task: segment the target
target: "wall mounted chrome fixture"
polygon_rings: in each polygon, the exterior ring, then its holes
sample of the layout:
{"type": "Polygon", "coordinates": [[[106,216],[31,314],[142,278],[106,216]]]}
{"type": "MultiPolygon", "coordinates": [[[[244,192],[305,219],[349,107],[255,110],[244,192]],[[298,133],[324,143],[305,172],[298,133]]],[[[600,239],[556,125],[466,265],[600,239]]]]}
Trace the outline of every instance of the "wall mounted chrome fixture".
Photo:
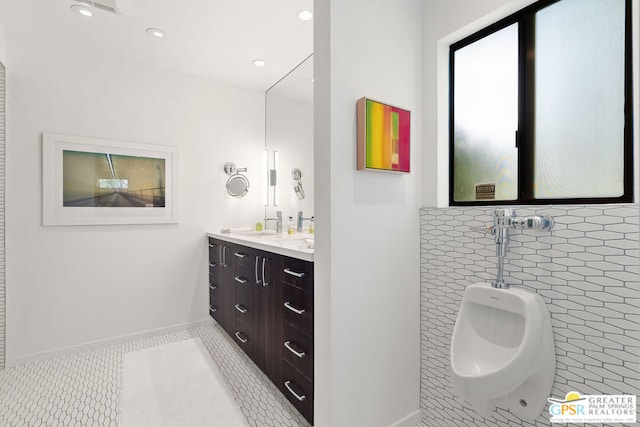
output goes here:
{"type": "Polygon", "coordinates": [[[301,179],[302,174],[300,170],[301,169],[295,168],[291,171],[291,175],[294,181],[296,181],[294,184],[294,190],[296,195],[298,199],[305,199],[305,195],[301,179]]]}
{"type": "Polygon", "coordinates": [[[273,206],[279,206],[278,179],[279,157],[279,151],[273,151],[273,161],[271,165],[269,165],[269,152],[265,148],[263,158],[263,165],[265,177],[263,192],[263,202],[264,206],[269,206],[269,195],[270,189],[273,189],[273,206]]]}
{"type": "Polygon", "coordinates": [[[233,197],[242,197],[246,195],[250,186],[249,180],[243,175],[239,172],[246,172],[248,168],[236,168],[235,163],[231,162],[227,162],[224,166],[224,171],[229,177],[226,184],[227,193],[233,197]]]}
{"type": "Polygon", "coordinates": [[[498,208],[493,210],[492,215],[494,222],[493,226],[488,228],[495,237],[496,247],[496,254],[498,258],[497,274],[496,280],[491,283],[494,288],[509,288],[509,285],[504,281],[503,276],[504,259],[508,253],[509,233],[510,229],[534,230],[547,231],[553,228],[554,222],[551,216],[545,214],[540,216],[518,217],[514,209],[508,208],[498,208]]]}

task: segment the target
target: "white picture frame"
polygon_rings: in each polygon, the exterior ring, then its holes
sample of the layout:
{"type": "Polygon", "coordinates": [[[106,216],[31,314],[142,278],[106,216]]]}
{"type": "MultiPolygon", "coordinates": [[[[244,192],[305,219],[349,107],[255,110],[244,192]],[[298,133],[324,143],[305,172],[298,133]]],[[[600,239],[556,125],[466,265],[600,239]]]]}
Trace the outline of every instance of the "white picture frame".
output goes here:
{"type": "Polygon", "coordinates": [[[45,132],[42,136],[43,170],[43,209],[42,226],[133,224],[170,224],[178,222],[177,201],[177,177],[178,151],[177,147],[112,140],[45,132]],[[140,181],[154,179],[152,186],[145,182],[147,188],[137,188],[135,183],[140,181]],[[129,187],[130,180],[117,174],[135,175],[134,183],[129,187]]]}

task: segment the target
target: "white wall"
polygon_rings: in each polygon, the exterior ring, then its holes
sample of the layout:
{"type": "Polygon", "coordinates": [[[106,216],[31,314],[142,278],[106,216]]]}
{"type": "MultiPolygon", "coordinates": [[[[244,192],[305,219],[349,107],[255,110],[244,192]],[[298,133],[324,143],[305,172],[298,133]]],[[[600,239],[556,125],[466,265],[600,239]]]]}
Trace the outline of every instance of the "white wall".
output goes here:
{"type": "Polygon", "coordinates": [[[412,426],[420,420],[419,403],[419,224],[421,117],[421,48],[422,2],[418,0],[397,1],[391,0],[335,0],[316,3],[314,12],[315,92],[315,205],[317,221],[315,265],[316,271],[315,300],[316,426],[387,426],[400,422],[412,426]],[[362,95],[412,110],[412,173],[408,175],[356,171],[356,101],[362,95]]]}
{"type": "Polygon", "coordinates": [[[263,216],[260,190],[254,187],[244,199],[233,199],[225,194],[223,164],[228,160],[247,167],[249,180],[260,178],[264,127],[264,93],[230,87],[203,79],[147,68],[40,40],[13,39],[7,34],[11,66],[8,70],[8,106],[6,222],[7,236],[7,363],[13,364],[40,357],[58,349],[207,319],[206,261],[205,232],[223,227],[252,224],[263,216]],[[44,131],[136,142],[177,146],[179,150],[179,225],[41,227],[41,135],[44,131]]]}
{"type": "Polygon", "coordinates": [[[6,42],[5,37],[6,39],[4,26],[1,21],[0,24],[0,60],[3,64],[7,65],[6,42]]]}

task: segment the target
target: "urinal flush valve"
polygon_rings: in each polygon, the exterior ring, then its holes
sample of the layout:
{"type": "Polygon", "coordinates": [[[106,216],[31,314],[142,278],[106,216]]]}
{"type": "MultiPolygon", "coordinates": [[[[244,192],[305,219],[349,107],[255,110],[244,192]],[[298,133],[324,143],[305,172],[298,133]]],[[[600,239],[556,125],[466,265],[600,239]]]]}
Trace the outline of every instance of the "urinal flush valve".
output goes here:
{"type": "Polygon", "coordinates": [[[496,248],[496,254],[498,258],[498,269],[496,279],[491,285],[496,288],[507,288],[510,286],[504,281],[503,274],[504,259],[508,253],[509,233],[509,229],[534,230],[551,230],[554,224],[552,217],[546,214],[523,217],[517,216],[515,210],[511,208],[497,208],[493,210],[492,215],[494,222],[490,232],[495,236],[496,248]]]}

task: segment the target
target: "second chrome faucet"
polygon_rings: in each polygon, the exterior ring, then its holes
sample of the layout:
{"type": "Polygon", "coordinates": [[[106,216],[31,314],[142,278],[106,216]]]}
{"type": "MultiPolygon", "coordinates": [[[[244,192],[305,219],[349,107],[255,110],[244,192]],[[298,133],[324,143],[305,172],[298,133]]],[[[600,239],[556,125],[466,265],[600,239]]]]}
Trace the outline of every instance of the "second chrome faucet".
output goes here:
{"type": "Polygon", "coordinates": [[[264,219],[264,223],[265,229],[269,228],[267,227],[268,221],[276,221],[276,233],[281,233],[283,229],[282,226],[282,211],[276,211],[276,217],[274,218],[266,218],[264,219]]]}

